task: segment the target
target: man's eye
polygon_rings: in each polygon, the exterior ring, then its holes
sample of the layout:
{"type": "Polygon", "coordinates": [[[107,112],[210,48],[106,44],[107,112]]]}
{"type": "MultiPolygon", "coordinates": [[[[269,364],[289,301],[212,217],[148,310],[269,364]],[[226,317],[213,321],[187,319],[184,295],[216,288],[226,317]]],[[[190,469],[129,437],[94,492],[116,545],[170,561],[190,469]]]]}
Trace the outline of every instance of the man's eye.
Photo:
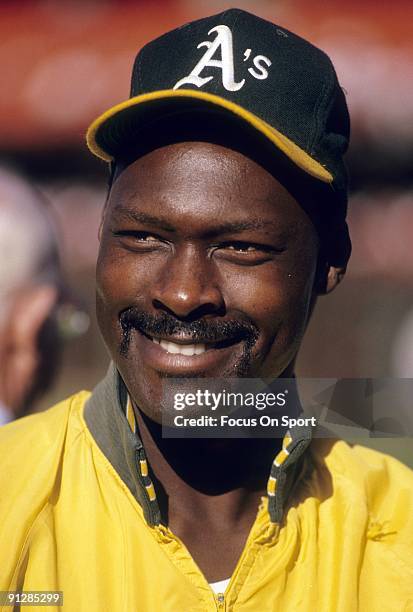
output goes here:
{"type": "Polygon", "coordinates": [[[113,236],[119,240],[124,247],[131,250],[150,251],[155,249],[164,248],[168,244],[163,240],[157,236],[148,232],[129,230],[123,230],[119,231],[114,231],[113,236]]]}
{"type": "Polygon", "coordinates": [[[143,232],[140,232],[129,230],[114,232],[114,236],[121,237],[130,238],[143,243],[159,242],[159,238],[154,235],[143,232]]]}
{"type": "Polygon", "coordinates": [[[234,251],[244,253],[252,253],[257,251],[257,247],[255,246],[243,243],[233,243],[235,244],[230,244],[225,246],[224,248],[227,248],[234,251]]]}
{"type": "Polygon", "coordinates": [[[219,245],[214,249],[215,257],[226,260],[235,264],[244,265],[258,265],[271,259],[276,255],[277,250],[270,246],[245,242],[237,242],[230,242],[219,245]]]}
{"type": "Polygon", "coordinates": [[[234,253],[251,255],[258,254],[267,254],[273,250],[271,247],[247,242],[233,242],[229,243],[222,244],[221,249],[234,253]]]}
{"type": "Polygon", "coordinates": [[[136,240],[140,240],[139,241],[148,243],[153,242],[158,242],[158,238],[156,236],[152,235],[139,234],[135,234],[134,236],[136,240]]]}

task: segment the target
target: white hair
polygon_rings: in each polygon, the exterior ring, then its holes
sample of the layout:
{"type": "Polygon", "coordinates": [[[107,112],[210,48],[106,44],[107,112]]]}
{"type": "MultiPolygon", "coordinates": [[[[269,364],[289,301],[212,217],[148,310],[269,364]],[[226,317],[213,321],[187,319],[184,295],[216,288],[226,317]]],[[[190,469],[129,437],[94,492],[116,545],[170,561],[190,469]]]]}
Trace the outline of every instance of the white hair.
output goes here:
{"type": "Polygon", "coordinates": [[[10,297],[17,290],[44,281],[55,282],[58,274],[58,249],[55,228],[49,212],[46,205],[32,187],[17,175],[4,168],[0,168],[0,320],[5,315],[10,297]]]}

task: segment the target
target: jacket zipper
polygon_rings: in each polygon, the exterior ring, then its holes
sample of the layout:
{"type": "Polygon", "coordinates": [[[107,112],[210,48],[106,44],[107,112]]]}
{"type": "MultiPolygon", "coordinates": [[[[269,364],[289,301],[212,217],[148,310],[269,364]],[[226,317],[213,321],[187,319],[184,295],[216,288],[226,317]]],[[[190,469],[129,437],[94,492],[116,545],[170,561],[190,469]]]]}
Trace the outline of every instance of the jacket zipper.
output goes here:
{"type": "Polygon", "coordinates": [[[215,597],[217,609],[220,612],[224,612],[226,607],[225,604],[225,594],[223,593],[217,593],[215,597]]]}

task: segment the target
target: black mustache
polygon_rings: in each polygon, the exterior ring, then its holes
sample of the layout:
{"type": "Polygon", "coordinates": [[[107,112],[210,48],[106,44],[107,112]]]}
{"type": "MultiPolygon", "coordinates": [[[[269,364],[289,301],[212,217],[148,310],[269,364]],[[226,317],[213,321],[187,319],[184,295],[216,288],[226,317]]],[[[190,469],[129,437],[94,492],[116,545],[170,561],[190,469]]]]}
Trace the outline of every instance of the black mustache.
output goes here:
{"type": "Polygon", "coordinates": [[[223,342],[235,339],[244,340],[247,344],[251,348],[258,338],[258,329],[252,322],[248,321],[212,319],[208,320],[202,319],[189,322],[181,321],[162,311],[159,315],[148,314],[134,307],[125,310],[120,314],[119,319],[122,330],[122,343],[120,349],[121,354],[125,355],[128,350],[131,331],[135,329],[149,336],[164,336],[183,335],[195,341],[207,343],[223,342]]]}

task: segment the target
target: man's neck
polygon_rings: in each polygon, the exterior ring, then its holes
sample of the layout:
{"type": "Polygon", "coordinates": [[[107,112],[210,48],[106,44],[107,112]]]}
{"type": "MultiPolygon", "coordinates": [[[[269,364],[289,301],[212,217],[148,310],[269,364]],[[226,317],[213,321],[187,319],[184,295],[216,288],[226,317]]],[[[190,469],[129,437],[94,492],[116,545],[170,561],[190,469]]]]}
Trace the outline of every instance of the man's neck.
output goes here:
{"type": "MultiPolygon", "coordinates": [[[[255,516],[261,496],[265,495],[272,462],[282,447],[282,437],[286,432],[281,430],[278,438],[176,438],[163,437],[162,426],[149,418],[132,401],[139,432],[151,470],[163,522],[170,525],[175,514],[182,518],[187,517],[201,516],[212,525],[218,514],[220,522],[232,525],[241,520],[244,515],[255,516]]],[[[290,389],[288,414],[296,416],[302,411],[296,385],[292,385],[290,389]]]]}
{"type": "Polygon", "coordinates": [[[282,440],[226,439],[162,439],[162,428],[136,410],[139,431],[151,469],[162,520],[185,545],[209,582],[227,578],[232,575],[256,517],[261,497],[266,494],[267,482],[272,461],[282,444],[282,440]]]}
{"type": "Polygon", "coordinates": [[[243,513],[251,514],[251,505],[255,515],[257,508],[257,501],[265,492],[272,460],[281,447],[282,440],[258,439],[171,439],[162,437],[162,427],[146,417],[139,409],[135,409],[139,431],[154,478],[163,519],[167,524],[175,513],[182,517],[202,516],[213,524],[216,514],[220,517],[220,521],[232,525],[241,519],[243,513]]]}

